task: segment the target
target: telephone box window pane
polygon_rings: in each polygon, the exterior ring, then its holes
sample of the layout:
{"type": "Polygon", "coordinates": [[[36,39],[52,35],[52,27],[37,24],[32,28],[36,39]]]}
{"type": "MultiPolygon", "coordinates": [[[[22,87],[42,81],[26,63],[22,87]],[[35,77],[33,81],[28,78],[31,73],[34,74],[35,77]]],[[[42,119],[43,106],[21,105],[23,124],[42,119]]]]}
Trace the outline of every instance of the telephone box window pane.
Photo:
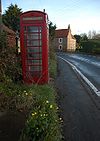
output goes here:
{"type": "Polygon", "coordinates": [[[28,48],[28,53],[37,53],[41,52],[41,48],[38,47],[34,48],[36,47],[32,48],[28,48]]]}
{"type": "Polygon", "coordinates": [[[42,66],[29,66],[29,71],[41,71],[42,70],[42,66]]]}
{"type": "Polygon", "coordinates": [[[27,37],[27,39],[31,39],[29,40],[34,39],[39,39],[39,34],[28,34],[27,37]]]}
{"type": "Polygon", "coordinates": [[[28,60],[28,64],[37,65],[42,65],[42,60],[28,60]]]}
{"type": "Polygon", "coordinates": [[[27,46],[41,46],[41,40],[27,40],[27,46]]]}
{"type": "Polygon", "coordinates": [[[24,31],[26,32],[27,31],[27,27],[25,25],[24,27],[24,31]]]}
{"type": "Polygon", "coordinates": [[[40,77],[42,75],[41,71],[38,71],[34,72],[29,72],[32,77],[40,77]]]}
{"type": "Polygon", "coordinates": [[[32,26],[28,26],[27,29],[28,32],[39,32],[39,31],[38,27],[32,26]]]}
{"type": "Polygon", "coordinates": [[[41,59],[42,57],[42,55],[40,54],[36,54],[28,53],[28,58],[37,59],[41,59]]]}

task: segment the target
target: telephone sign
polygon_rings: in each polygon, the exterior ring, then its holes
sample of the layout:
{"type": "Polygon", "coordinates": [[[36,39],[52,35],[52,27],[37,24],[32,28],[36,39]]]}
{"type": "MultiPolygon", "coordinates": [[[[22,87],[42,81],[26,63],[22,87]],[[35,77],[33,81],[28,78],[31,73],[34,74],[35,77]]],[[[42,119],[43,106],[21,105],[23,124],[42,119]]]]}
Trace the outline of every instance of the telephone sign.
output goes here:
{"type": "Polygon", "coordinates": [[[24,82],[29,84],[34,83],[41,84],[48,83],[48,47],[48,17],[46,13],[45,12],[37,11],[29,11],[21,14],[20,19],[20,36],[21,50],[22,62],[22,66],[23,80],[24,82]]]}

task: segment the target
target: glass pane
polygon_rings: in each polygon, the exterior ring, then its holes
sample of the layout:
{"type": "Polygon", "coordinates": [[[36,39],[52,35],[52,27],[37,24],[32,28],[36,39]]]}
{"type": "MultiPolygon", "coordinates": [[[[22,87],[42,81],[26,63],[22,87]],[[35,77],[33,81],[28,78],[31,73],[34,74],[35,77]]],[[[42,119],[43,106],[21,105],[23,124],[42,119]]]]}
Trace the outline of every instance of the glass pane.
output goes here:
{"type": "Polygon", "coordinates": [[[41,71],[39,71],[31,72],[33,71],[29,72],[32,77],[40,77],[42,75],[41,71]]]}
{"type": "Polygon", "coordinates": [[[41,40],[27,40],[27,46],[41,46],[41,40]]]}
{"type": "Polygon", "coordinates": [[[27,39],[39,39],[39,34],[28,34],[27,37],[27,39]]]}
{"type": "Polygon", "coordinates": [[[31,71],[41,71],[42,70],[42,66],[28,66],[30,72],[31,71]]]}
{"type": "Polygon", "coordinates": [[[38,27],[32,26],[28,26],[27,29],[28,32],[39,32],[39,31],[38,27]]]}
{"type": "Polygon", "coordinates": [[[28,64],[32,64],[37,65],[35,64],[42,65],[42,60],[28,60],[28,64]]]}
{"type": "Polygon", "coordinates": [[[41,59],[42,57],[42,55],[40,54],[36,54],[28,53],[28,58],[37,59],[41,59]]]}
{"type": "Polygon", "coordinates": [[[41,48],[37,47],[33,47],[35,48],[27,48],[29,54],[30,53],[37,53],[41,52],[41,48]]]}

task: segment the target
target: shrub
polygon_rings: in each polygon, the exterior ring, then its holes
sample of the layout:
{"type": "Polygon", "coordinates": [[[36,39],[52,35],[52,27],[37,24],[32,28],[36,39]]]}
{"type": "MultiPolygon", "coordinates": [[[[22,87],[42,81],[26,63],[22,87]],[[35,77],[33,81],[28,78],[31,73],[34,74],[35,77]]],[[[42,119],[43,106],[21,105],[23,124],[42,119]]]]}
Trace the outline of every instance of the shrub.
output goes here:
{"type": "Polygon", "coordinates": [[[89,41],[85,41],[81,42],[82,49],[81,47],[80,51],[83,52],[90,53],[94,53],[99,54],[100,50],[99,52],[100,48],[100,41],[96,40],[87,40],[89,41]]]}
{"type": "Polygon", "coordinates": [[[100,48],[93,48],[92,52],[95,54],[100,54],[100,48]]]}
{"type": "Polygon", "coordinates": [[[34,102],[34,97],[33,97],[31,92],[29,92],[29,88],[28,87],[21,84],[15,84],[11,82],[7,83],[0,83],[0,109],[3,110],[13,110],[17,111],[15,110],[22,112],[24,112],[24,114],[28,114],[33,106],[34,102]]]}
{"type": "Polygon", "coordinates": [[[6,32],[0,32],[0,53],[3,49],[7,48],[7,36],[6,32]]]}
{"type": "Polygon", "coordinates": [[[11,81],[15,82],[21,80],[22,77],[21,72],[21,68],[20,66],[21,64],[18,60],[16,56],[16,50],[15,46],[14,48],[7,47],[6,34],[5,32],[2,32],[0,38],[1,39],[0,42],[0,48],[1,46],[0,51],[0,82],[11,82],[11,81]]]}

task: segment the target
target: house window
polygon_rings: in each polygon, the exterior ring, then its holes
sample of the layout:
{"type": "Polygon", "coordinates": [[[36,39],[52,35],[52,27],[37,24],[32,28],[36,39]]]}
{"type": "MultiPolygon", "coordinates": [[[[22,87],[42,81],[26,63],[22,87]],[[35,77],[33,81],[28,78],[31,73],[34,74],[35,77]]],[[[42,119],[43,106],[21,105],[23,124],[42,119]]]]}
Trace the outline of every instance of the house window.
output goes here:
{"type": "Polygon", "coordinates": [[[63,39],[64,38],[59,38],[59,43],[62,43],[63,39]]]}
{"type": "Polygon", "coordinates": [[[62,50],[62,45],[59,45],[59,50],[62,50]]]}

